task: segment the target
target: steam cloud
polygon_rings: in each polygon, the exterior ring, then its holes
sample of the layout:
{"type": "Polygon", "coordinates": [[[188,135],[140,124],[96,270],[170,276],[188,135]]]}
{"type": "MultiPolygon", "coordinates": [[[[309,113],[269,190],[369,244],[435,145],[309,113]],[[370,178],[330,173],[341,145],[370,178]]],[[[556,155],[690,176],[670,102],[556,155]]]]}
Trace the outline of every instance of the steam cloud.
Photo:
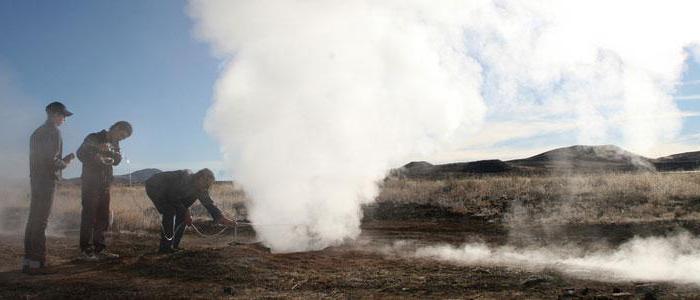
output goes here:
{"type": "Polygon", "coordinates": [[[28,137],[35,128],[40,125],[43,115],[43,109],[35,104],[30,98],[26,96],[17,88],[10,71],[0,64],[0,107],[4,107],[0,112],[0,128],[4,128],[0,132],[0,172],[0,186],[4,186],[11,184],[15,184],[20,180],[24,180],[28,175],[28,168],[29,164],[27,155],[28,147],[28,137]]]}
{"type": "Polygon", "coordinates": [[[5,211],[21,204],[25,204],[29,193],[29,185],[26,179],[28,175],[28,138],[31,133],[41,122],[43,115],[43,109],[22,92],[15,83],[13,71],[0,62],[0,113],[0,162],[0,213],[3,220],[0,224],[0,233],[10,232],[14,233],[19,232],[14,228],[6,228],[9,221],[5,211]]]}
{"type": "Polygon", "coordinates": [[[471,134],[501,120],[514,124],[545,120],[551,123],[575,123],[576,136],[582,143],[616,143],[641,154],[678,135],[682,116],[670,96],[681,75],[688,53],[700,40],[697,1],[634,2],[630,1],[437,1],[191,1],[187,9],[196,23],[196,35],[211,43],[216,53],[226,59],[205,128],[218,139],[235,178],[243,184],[253,200],[250,210],[252,221],[262,224],[294,224],[298,226],[261,226],[256,228],[262,239],[276,251],[295,251],[321,248],[358,236],[361,204],[372,201],[377,192],[375,182],[383,177],[387,169],[415,158],[466,145],[471,134]]]}
{"type": "MultiPolygon", "coordinates": [[[[673,236],[663,237],[635,238],[621,245],[617,249],[583,253],[574,249],[560,248],[542,248],[520,249],[508,246],[503,246],[494,248],[480,243],[470,243],[458,247],[442,245],[418,248],[409,255],[414,257],[435,259],[469,265],[516,266],[532,270],[540,270],[546,268],[557,270],[574,276],[589,279],[660,281],[700,284],[700,239],[685,232],[673,236]]],[[[404,252],[405,245],[398,244],[384,251],[397,252],[404,252]]]]}

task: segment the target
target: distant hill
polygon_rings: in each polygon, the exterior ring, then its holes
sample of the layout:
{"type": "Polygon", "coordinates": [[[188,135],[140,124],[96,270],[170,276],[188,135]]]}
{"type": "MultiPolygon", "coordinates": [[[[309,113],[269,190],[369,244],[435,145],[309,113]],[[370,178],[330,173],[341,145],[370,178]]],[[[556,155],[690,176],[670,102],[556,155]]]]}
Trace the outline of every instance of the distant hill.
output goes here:
{"type": "Polygon", "coordinates": [[[696,151],[692,152],[688,152],[676,154],[658,158],[652,160],[658,171],[685,171],[696,170],[700,169],[700,151],[696,151]]]}
{"type": "Polygon", "coordinates": [[[412,162],[407,164],[398,170],[394,170],[394,173],[398,175],[404,175],[410,177],[432,177],[438,175],[447,176],[451,175],[466,174],[500,173],[511,171],[512,167],[506,163],[500,160],[483,160],[479,161],[462,163],[453,163],[437,165],[434,165],[424,161],[418,162],[412,162]]]}
{"type": "Polygon", "coordinates": [[[420,178],[439,178],[451,176],[506,173],[584,173],[607,172],[631,172],[686,171],[700,169],[700,151],[683,153],[652,159],[641,156],[625,150],[615,145],[599,145],[595,146],[581,145],[575,145],[551,150],[528,158],[503,161],[497,159],[434,165],[424,161],[409,163],[400,168],[392,170],[391,175],[420,178]]]}
{"type": "MultiPolygon", "coordinates": [[[[161,170],[153,168],[148,168],[146,169],[138,170],[131,173],[131,184],[144,184],[146,180],[155,174],[162,172],[161,170]]],[[[117,184],[129,184],[130,181],[129,174],[124,174],[122,175],[115,175],[113,183],[117,184]]],[[[80,184],[80,177],[75,178],[65,179],[62,182],[72,184],[80,184]]]]}
{"type": "Polygon", "coordinates": [[[390,174],[394,176],[416,178],[427,178],[446,177],[463,175],[492,174],[509,172],[513,171],[513,167],[507,163],[500,160],[482,160],[472,162],[454,163],[434,165],[424,161],[418,162],[412,162],[407,164],[400,168],[392,170],[390,174]]]}
{"type": "Polygon", "coordinates": [[[520,159],[508,161],[510,165],[527,170],[541,170],[569,172],[567,171],[586,172],[609,171],[656,171],[655,167],[651,160],[642,156],[635,154],[613,145],[590,146],[580,145],[554,149],[525,159],[520,159]]]}
{"type": "MultiPolygon", "coordinates": [[[[131,180],[132,184],[142,184],[152,176],[163,171],[153,168],[146,168],[148,169],[143,169],[131,173],[131,180]]],[[[114,183],[124,183],[129,184],[129,174],[124,175],[118,175],[114,176],[114,183]]]]}

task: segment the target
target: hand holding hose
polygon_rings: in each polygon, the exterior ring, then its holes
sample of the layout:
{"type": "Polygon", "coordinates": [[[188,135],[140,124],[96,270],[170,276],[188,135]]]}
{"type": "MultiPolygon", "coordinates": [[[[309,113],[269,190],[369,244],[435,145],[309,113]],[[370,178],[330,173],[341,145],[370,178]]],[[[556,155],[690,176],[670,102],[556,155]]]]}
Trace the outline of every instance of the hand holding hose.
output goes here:
{"type": "Polygon", "coordinates": [[[62,158],[63,162],[67,165],[75,158],[75,154],[73,153],[71,153],[62,158]]]}
{"type": "Polygon", "coordinates": [[[187,210],[186,214],[185,212],[184,221],[185,225],[190,226],[192,226],[193,222],[192,218],[189,212],[189,210],[187,210]]]}
{"type": "Polygon", "coordinates": [[[226,226],[231,226],[236,225],[236,221],[229,219],[222,215],[222,216],[218,218],[216,223],[226,226]]]}

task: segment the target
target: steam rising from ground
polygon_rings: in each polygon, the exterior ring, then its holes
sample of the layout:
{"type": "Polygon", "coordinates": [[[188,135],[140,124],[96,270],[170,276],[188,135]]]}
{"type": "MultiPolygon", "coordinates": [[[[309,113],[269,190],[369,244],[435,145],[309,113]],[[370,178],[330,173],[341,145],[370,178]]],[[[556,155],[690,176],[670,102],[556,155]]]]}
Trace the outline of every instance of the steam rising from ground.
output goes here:
{"type": "Polygon", "coordinates": [[[0,111],[0,155],[0,188],[6,188],[6,186],[14,184],[18,181],[23,181],[28,175],[28,153],[29,136],[35,128],[41,125],[43,114],[43,108],[37,106],[29,97],[25,95],[17,88],[11,72],[2,64],[0,64],[0,107],[4,107],[0,111]]]}
{"type": "Polygon", "coordinates": [[[520,249],[508,246],[490,247],[481,243],[465,244],[459,247],[444,245],[419,248],[412,252],[406,252],[406,245],[398,244],[384,251],[406,253],[413,257],[437,259],[461,264],[518,267],[532,270],[553,269],[574,276],[588,279],[611,280],[674,281],[674,282],[700,284],[700,240],[686,232],[668,237],[634,238],[614,249],[586,253],[573,248],[534,248],[520,249]]]}
{"type": "MultiPolygon", "coordinates": [[[[227,60],[219,80],[206,127],[219,141],[235,179],[243,184],[253,200],[250,218],[260,224],[295,224],[300,225],[256,227],[264,241],[277,252],[316,249],[355,237],[359,232],[360,204],[372,201],[377,192],[375,182],[383,177],[387,169],[440,150],[495,145],[499,138],[470,141],[470,134],[482,128],[487,132],[498,123],[521,129],[522,124],[546,124],[518,134],[525,137],[548,132],[542,130],[567,128],[583,143],[616,143],[643,153],[677,135],[682,116],[669,95],[679,80],[688,49],[700,40],[696,2],[686,1],[645,2],[565,1],[204,1],[192,0],[189,7],[198,36],[211,43],[216,52],[227,60]]],[[[520,137],[499,132],[480,136],[520,137]]]]}
{"type": "Polygon", "coordinates": [[[460,129],[478,125],[484,113],[483,102],[479,94],[480,67],[467,56],[459,32],[444,30],[434,18],[422,20],[421,10],[394,12],[385,7],[335,1],[313,2],[251,2],[194,2],[193,10],[201,22],[200,32],[220,50],[234,55],[217,85],[216,98],[207,127],[220,141],[234,173],[254,200],[250,209],[252,221],[265,224],[299,224],[295,227],[276,226],[255,228],[264,240],[277,251],[293,251],[324,247],[359,235],[360,203],[371,202],[377,193],[375,182],[383,177],[386,171],[414,155],[431,153],[460,129]]]}
{"type": "Polygon", "coordinates": [[[19,89],[11,70],[0,62],[0,112],[0,158],[0,234],[7,231],[20,232],[14,228],[8,229],[6,225],[12,221],[6,212],[9,209],[14,209],[18,203],[24,205],[28,204],[29,185],[27,181],[29,164],[28,159],[29,137],[33,130],[41,124],[43,113],[43,108],[39,106],[19,89]]]}

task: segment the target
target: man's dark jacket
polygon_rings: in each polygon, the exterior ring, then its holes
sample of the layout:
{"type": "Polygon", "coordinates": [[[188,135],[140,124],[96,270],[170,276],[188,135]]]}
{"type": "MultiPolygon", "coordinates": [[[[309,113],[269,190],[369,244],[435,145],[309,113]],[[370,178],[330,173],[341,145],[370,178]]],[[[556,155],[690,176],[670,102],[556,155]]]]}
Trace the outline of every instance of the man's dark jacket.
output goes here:
{"type": "Polygon", "coordinates": [[[113,167],[119,164],[122,159],[118,142],[113,142],[108,139],[107,131],[103,130],[99,132],[89,134],[84,140],[77,152],[77,157],[82,163],[82,170],[81,179],[83,183],[90,182],[88,183],[110,184],[113,178],[113,167]],[[115,162],[111,165],[107,165],[101,162],[100,157],[111,157],[115,162]],[[104,151],[99,148],[104,144],[109,144],[112,150],[104,151]]]}
{"type": "Polygon", "coordinates": [[[194,175],[188,170],[179,170],[175,171],[163,172],[154,175],[146,181],[145,186],[148,195],[157,207],[166,205],[174,207],[179,214],[183,214],[197,199],[206,208],[214,220],[219,219],[222,214],[220,210],[214,203],[210,196],[208,191],[197,191],[194,184],[194,175]]]}
{"type": "Polygon", "coordinates": [[[48,179],[57,180],[61,178],[61,171],[67,166],[62,159],[62,137],[60,131],[56,125],[48,121],[35,130],[31,136],[30,141],[30,177],[34,179],[48,179]]]}

